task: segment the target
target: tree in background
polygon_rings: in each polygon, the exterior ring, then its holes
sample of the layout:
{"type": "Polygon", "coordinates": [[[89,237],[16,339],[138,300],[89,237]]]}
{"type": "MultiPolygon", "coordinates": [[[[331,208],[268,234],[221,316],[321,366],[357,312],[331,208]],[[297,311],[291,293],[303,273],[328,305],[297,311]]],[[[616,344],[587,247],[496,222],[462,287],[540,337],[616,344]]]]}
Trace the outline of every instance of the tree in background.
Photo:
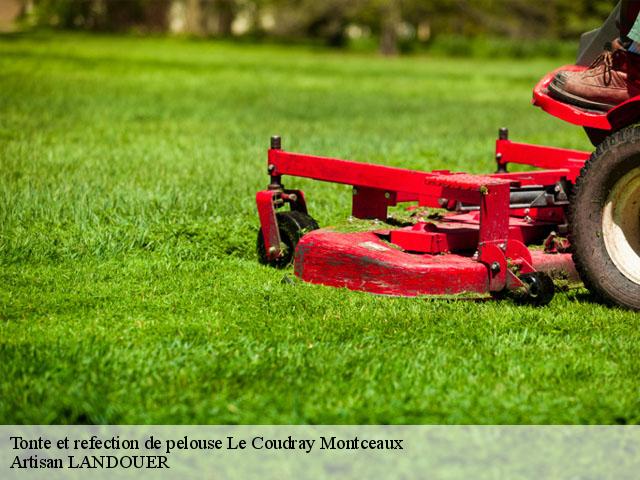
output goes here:
{"type": "Polygon", "coordinates": [[[381,52],[390,55],[397,54],[404,42],[427,42],[440,35],[465,37],[496,36],[522,40],[537,39],[562,39],[575,38],[582,32],[599,24],[610,12],[617,0],[320,0],[22,0],[31,23],[68,29],[83,29],[101,31],[125,31],[129,30],[184,33],[193,35],[226,37],[246,34],[291,39],[309,39],[340,47],[348,43],[351,33],[358,31],[378,39],[381,52]]]}
{"type": "Polygon", "coordinates": [[[331,46],[341,47],[347,43],[347,28],[359,6],[360,0],[327,0],[323,1],[305,0],[261,0],[259,4],[259,10],[258,14],[262,19],[261,25],[264,32],[275,37],[286,38],[307,38],[313,40],[320,40],[331,46]]]}
{"type": "Polygon", "coordinates": [[[168,18],[167,14],[170,0],[147,0],[125,1],[93,0],[25,0],[25,10],[31,22],[37,25],[69,29],[82,29],[98,31],[126,31],[135,28],[141,28],[148,31],[166,31],[168,26],[168,18]]]}
{"type": "Polygon", "coordinates": [[[240,3],[235,0],[172,0],[169,12],[169,23],[173,32],[180,33],[189,33],[194,35],[228,37],[232,35],[232,30],[233,24],[240,7],[240,3]]]}

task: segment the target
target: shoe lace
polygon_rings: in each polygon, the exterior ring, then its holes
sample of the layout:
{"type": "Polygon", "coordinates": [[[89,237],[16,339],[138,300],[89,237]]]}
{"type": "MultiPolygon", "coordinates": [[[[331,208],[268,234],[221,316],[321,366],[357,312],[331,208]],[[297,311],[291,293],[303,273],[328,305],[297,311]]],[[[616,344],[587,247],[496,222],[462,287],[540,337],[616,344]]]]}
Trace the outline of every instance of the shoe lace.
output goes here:
{"type": "Polygon", "coordinates": [[[596,58],[590,66],[589,69],[593,69],[597,68],[602,65],[604,66],[603,72],[603,76],[604,84],[608,86],[611,83],[613,74],[612,73],[614,69],[614,64],[613,53],[610,51],[604,51],[600,56],[596,58]]]}

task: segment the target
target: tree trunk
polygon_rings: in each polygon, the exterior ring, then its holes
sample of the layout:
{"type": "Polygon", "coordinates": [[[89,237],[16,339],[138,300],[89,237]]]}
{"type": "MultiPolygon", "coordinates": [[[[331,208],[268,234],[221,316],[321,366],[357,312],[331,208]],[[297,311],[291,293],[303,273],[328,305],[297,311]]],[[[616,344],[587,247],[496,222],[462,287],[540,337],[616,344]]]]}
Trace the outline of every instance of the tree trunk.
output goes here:
{"type": "Polygon", "coordinates": [[[198,35],[201,34],[201,15],[200,0],[183,0],[184,10],[184,32],[186,33],[198,35]]]}
{"type": "Polygon", "coordinates": [[[382,10],[380,42],[380,50],[383,55],[392,56],[399,54],[398,41],[398,27],[401,21],[401,14],[399,5],[397,0],[391,0],[382,10]]]}
{"type": "Polygon", "coordinates": [[[232,35],[232,26],[235,19],[235,2],[232,0],[218,0],[216,3],[216,8],[218,19],[218,25],[217,32],[219,36],[228,37],[232,35]]]}

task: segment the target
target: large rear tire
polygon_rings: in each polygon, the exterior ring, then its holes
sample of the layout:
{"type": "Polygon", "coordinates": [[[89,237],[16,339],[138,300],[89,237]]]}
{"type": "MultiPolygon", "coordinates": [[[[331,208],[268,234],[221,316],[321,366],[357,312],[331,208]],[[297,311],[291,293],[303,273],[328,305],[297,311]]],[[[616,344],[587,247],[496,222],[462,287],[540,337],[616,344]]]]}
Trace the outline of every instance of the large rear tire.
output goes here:
{"type": "Polygon", "coordinates": [[[640,310],[640,126],[631,126],[614,133],[599,145],[596,151],[586,163],[576,184],[572,201],[571,237],[574,263],[586,287],[607,301],[634,310],[640,310]]]}

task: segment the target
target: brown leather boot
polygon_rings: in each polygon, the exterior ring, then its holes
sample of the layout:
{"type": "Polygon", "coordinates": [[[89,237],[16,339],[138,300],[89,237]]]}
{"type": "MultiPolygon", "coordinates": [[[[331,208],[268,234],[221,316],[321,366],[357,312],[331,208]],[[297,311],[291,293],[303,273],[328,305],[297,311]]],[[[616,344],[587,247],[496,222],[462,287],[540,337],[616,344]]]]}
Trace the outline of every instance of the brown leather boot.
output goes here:
{"type": "MultiPolygon", "coordinates": [[[[609,51],[614,52],[618,50],[627,50],[620,39],[615,39],[609,44],[605,45],[605,51],[609,51]]],[[[562,82],[563,85],[567,77],[575,74],[575,71],[561,71],[556,73],[555,78],[562,82]]]]}
{"type": "Polygon", "coordinates": [[[606,111],[636,95],[640,95],[640,56],[630,53],[614,44],[615,51],[605,51],[587,70],[580,72],[560,72],[548,86],[549,95],[563,102],[572,104],[587,109],[606,111]]]}

